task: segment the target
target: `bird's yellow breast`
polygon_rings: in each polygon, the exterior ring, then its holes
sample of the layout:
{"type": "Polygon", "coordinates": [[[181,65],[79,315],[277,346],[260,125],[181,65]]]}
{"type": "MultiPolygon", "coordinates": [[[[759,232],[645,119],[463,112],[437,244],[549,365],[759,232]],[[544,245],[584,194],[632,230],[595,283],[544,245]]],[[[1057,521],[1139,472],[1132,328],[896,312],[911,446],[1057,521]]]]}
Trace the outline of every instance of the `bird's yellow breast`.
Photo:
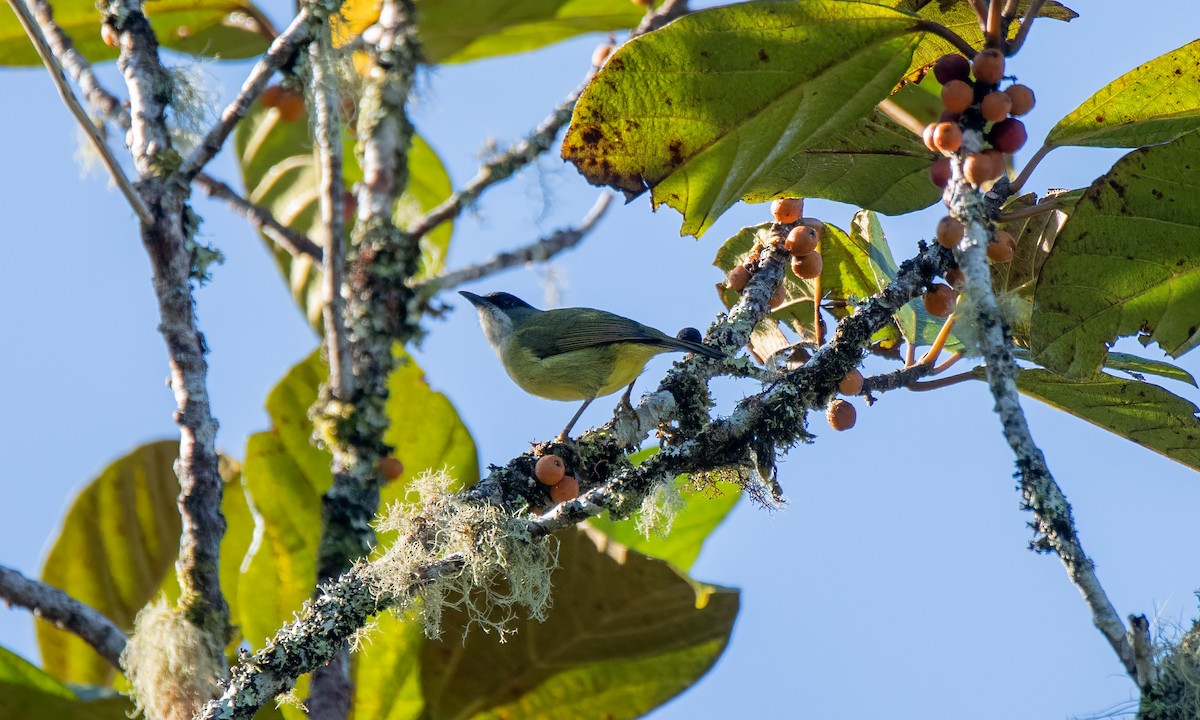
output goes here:
{"type": "Polygon", "coordinates": [[[630,384],[642,371],[651,357],[671,349],[642,343],[615,343],[586,348],[542,358],[511,343],[506,343],[500,354],[502,363],[510,377],[525,391],[543,398],[566,401],[586,400],[611,394],[630,384]]]}

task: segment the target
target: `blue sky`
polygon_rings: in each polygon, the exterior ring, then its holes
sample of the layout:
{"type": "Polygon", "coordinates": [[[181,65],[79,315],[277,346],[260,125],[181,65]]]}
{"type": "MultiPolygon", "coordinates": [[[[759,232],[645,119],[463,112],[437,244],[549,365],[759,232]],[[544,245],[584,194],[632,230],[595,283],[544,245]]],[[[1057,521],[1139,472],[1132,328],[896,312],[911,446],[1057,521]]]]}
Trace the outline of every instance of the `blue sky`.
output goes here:
{"type": "MultiPolygon", "coordinates": [[[[1056,558],[1027,551],[1029,515],[1019,512],[1011,459],[982,383],[928,393],[889,393],[870,409],[859,401],[856,429],[835,434],[814,414],[815,444],[792,450],[779,469],[789,506],[773,513],[743,503],[711,539],[692,573],[700,579],[743,589],[743,609],[726,655],[701,683],[652,717],[789,717],[1055,718],[1098,714],[1133,698],[1133,689],[1056,558]]],[[[126,204],[101,175],[81,176],[74,124],[42,70],[5,70],[2,76],[10,110],[0,115],[5,150],[5,262],[0,265],[0,304],[10,309],[0,359],[6,413],[0,423],[0,450],[8,462],[0,511],[0,561],[35,575],[70,496],[105,464],[142,442],[174,435],[166,366],[145,255],[126,204]]],[[[1198,479],[1193,471],[1029,400],[1030,423],[1074,509],[1083,541],[1119,613],[1147,613],[1168,629],[1195,616],[1198,479]]],[[[736,206],[701,241],[677,237],[681,218],[667,207],[653,214],[645,198],[613,208],[593,236],[547,268],[515,271],[466,287],[477,292],[506,290],[545,306],[547,283],[557,286],[561,304],[603,307],[671,332],[687,325],[703,327],[722,309],[712,286],[722,278],[710,263],[721,238],[767,218],[766,206],[736,206]]],[[[198,197],[204,237],[228,257],[198,295],[199,318],[210,348],[210,384],[222,451],[241,457],[247,435],[268,426],[262,402],[273,382],[317,345],[256,234],[223,207],[198,197]]],[[[441,155],[457,186],[471,178],[486,138],[504,146],[533,128],[583,77],[598,35],[522,55],[435,69],[424,74],[413,114],[417,128],[441,155]]],[[[1193,39],[1200,11],[1185,1],[1143,0],[1134,12],[1113,12],[1114,3],[1078,3],[1073,23],[1041,22],[1009,69],[1038,94],[1022,162],[1054,123],[1109,79],[1193,39]]],[[[468,304],[449,294],[454,313],[435,321],[416,355],[432,386],[451,397],[476,438],[482,463],[502,462],[560,429],[575,407],[530,397],[511,384],[485,344],[468,304]]],[[[449,266],[458,267],[579,220],[598,193],[553,154],[491,193],[456,225],[449,266]]],[[[1065,148],[1050,154],[1027,188],[1084,187],[1123,153],[1065,148]]],[[[941,214],[937,209],[883,221],[897,258],[910,257],[941,214]]],[[[0,643],[35,659],[31,620],[24,612],[0,612],[0,643]]],[[[249,66],[231,63],[205,66],[228,98],[249,66]]],[[[845,227],[855,208],[813,200],[805,213],[845,227]]],[[[746,381],[719,381],[719,413],[756,388],[746,381]]],[[[615,401],[596,401],[579,427],[605,421],[615,401]]],[[[650,364],[638,389],[651,389],[671,360],[663,357],[650,364]]],[[[212,173],[234,183],[237,172],[227,154],[217,160],[212,173]]],[[[281,27],[291,4],[274,1],[262,5],[281,27]]],[[[1164,380],[1167,389],[1197,401],[1194,389],[1164,380]]],[[[120,88],[112,64],[102,69],[109,88],[120,88]]],[[[1195,356],[1184,356],[1181,365],[1200,373],[1195,356]]]]}

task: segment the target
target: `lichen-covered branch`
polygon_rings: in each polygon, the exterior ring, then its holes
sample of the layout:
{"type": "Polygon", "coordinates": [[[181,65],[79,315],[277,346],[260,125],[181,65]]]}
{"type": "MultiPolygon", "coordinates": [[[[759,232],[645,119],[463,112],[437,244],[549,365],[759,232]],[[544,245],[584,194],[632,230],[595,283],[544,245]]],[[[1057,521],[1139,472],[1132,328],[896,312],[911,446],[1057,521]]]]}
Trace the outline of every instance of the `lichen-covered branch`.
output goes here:
{"type": "Polygon", "coordinates": [[[270,45],[267,52],[257,62],[244,82],[237,96],[226,106],[218,120],[179,168],[179,175],[184,183],[189,183],[220,150],[228,137],[266,87],[272,75],[291,61],[311,37],[312,30],[317,21],[307,9],[302,8],[286,29],[270,45]]]}
{"type": "MultiPolygon", "coordinates": [[[[1006,321],[996,302],[986,257],[990,216],[984,195],[964,180],[960,156],[952,164],[953,174],[947,190],[951,211],[964,224],[966,231],[957,253],[964,275],[982,355],[986,363],[987,379],[1006,438],[1014,453],[1024,505],[1034,514],[1037,537],[1033,544],[1036,549],[1057,553],[1071,581],[1082,594],[1092,613],[1094,623],[1111,645],[1130,676],[1138,682],[1136,658],[1124,625],[1100,583],[1091,560],[1081,546],[1068,501],[1050,473],[1044,457],[1034,440],[1020,404],[1016,383],[1018,369],[1010,352],[1011,342],[1006,321]]],[[[964,148],[977,153],[983,142],[978,130],[969,130],[964,133],[964,148]]]]}
{"type": "Polygon", "coordinates": [[[71,597],[62,590],[26,577],[15,569],[0,566],[0,598],[4,603],[28,609],[36,616],[63,630],[75,634],[94,648],[97,653],[118,669],[120,656],[126,645],[126,636],[114,623],[97,610],[71,597]]]}
{"type": "Polygon", "coordinates": [[[165,113],[172,96],[173,82],[159,59],[157,40],[138,2],[112,0],[99,6],[106,22],[119,31],[120,53],[118,64],[129,91],[131,125],[127,142],[140,175],[138,190],[153,219],[141,226],[141,238],[150,258],[160,317],[159,330],[167,346],[171,387],[177,403],[175,418],[181,433],[180,456],[175,468],[181,485],[179,501],[182,523],[179,558],[175,566],[181,589],[180,608],[189,621],[209,636],[217,653],[229,639],[229,610],[219,580],[219,548],[226,524],[221,511],[223,486],[215,444],[217,425],[211,410],[207,386],[206,346],[196,322],[192,284],[197,274],[202,274],[208,250],[195,244],[194,235],[198,220],[187,204],[188,187],[173,176],[180,157],[172,146],[165,113]]]}
{"type": "Polygon", "coordinates": [[[53,54],[66,72],[79,86],[90,105],[105,117],[115,119],[121,127],[129,128],[128,112],[121,106],[120,100],[106,91],[99,83],[86,59],[75,49],[73,41],[54,20],[51,5],[45,0],[28,0],[27,3],[43,32],[53,54]]]}
{"type": "Polygon", "coordinates": [[[421,283],[416,288],[417,293],[427,297],[436,293],[510,269],[532,263],[544,262],[565,251],[574,248],[593,230],[610,206],[613,198],[612,193],[604,192],[577,226],[558,230],[522,248],[498,254],[484,261],[456,270],[448,272],[421,283]]]}

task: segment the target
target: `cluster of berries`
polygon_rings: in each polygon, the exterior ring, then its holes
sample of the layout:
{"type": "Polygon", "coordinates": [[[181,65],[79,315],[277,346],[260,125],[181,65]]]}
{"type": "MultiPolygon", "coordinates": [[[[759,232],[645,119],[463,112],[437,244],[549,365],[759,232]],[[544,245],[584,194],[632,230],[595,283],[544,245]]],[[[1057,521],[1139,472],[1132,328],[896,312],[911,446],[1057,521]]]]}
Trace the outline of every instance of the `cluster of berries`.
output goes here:
{"type": "MultiPolygon", "coordinates": [[[[793,225],[784,242],[784,247],[792,256],[790,266],[793,273],[800,279],[818,279],[823,269],[823,260],[817,249],[823,236],[824,223],[817,219],[803,217],[804,202],[802,198],[782,198],[772,201],[771,210],[774,221],[782,225],[793,225]]],[[[727,279],[727,287],[740,293],[750,280],[751,274],[749,262],[733,267],[727,279]]],[[[770,300],[770,308],[775,309],[786,300],[786,289],[781,284],[770,300]]],[[[756,257],[756,253],[751,253],[751,257],[756,257]]]]}
{"type": "Polygon", "coordinates": [[[550,487],[550,496],[554,503],[563,502],[577,498],[579,494],[579,484],[576,478],[565,473],[565,463],[561,457],[553,454],[548,454],[540,457],[535,466],[535,476],[539,483],[550,487]]]}
{"type": "MultiPolygon", "coordinates": [[[[826,410],[826,420],[835,431],[843,431],[852,428],[856,421],[856,409],[851,403],[839,398],[831,401],[826,410]]],[[[861,393],[864,385],[864,378],[860,370],[854,369],[842,379],[839,385],[839,393],[848,396],[853,396],[861,393]]]]}
{"type": "MultiPolygon", "coordinates": [[[[1034,93],[1026,85],[1014,84],[1001,91],[998,86],[1003,77],[1005,63],[1003,53],[994,49],[986,49],[977,54],[972,62],[957,54],[943,55],[933,66],[934,75],[942,86],[941,97],[944,111],[939,122],[928,125],[923,132],[923,140],[931,150],[948,155],[959,151],[962,146],[964,126],[984,129],[984,140],[992,147],[969,155],[963,160],[963,173],[968,182],[979,185],[998,179],[1006,170],[1005,155],[1015,152],[1023,146],[1027,139],[1026,127],[1015,117],[1025,115],[1035,106],[1034,93]]],[[[932,182],[939,187],[944,187],[950,179],[950,162],[947,156],[935,161],[930,171],[932,182]]]]}

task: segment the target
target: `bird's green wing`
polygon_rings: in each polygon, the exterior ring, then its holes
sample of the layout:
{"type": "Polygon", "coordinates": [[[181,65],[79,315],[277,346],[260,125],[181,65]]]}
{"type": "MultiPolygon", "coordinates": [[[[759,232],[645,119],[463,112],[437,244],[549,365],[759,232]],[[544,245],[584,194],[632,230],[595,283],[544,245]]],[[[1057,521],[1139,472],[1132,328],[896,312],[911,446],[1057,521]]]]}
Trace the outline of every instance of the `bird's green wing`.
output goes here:
{"type": "Polygon", "coordinates": [[[574,308],[565,310],[550,310],[545,312],[535,327],[521,326],[514,331],[523,346],[528,348],[537,356],[543,358],[586,348],[622,342],[643,343],[675,348],[676,341],[660,332],[637,322],[605,311],[585,308],[574,308]]]}

